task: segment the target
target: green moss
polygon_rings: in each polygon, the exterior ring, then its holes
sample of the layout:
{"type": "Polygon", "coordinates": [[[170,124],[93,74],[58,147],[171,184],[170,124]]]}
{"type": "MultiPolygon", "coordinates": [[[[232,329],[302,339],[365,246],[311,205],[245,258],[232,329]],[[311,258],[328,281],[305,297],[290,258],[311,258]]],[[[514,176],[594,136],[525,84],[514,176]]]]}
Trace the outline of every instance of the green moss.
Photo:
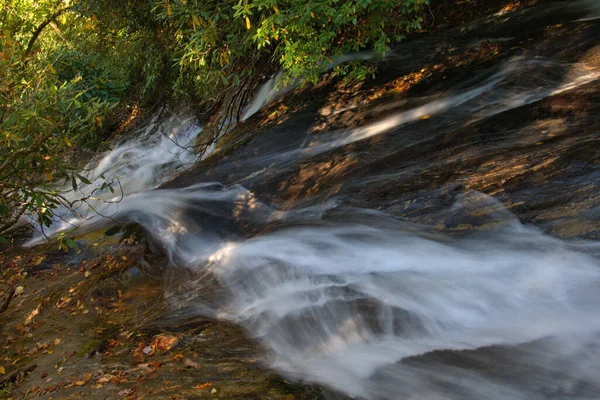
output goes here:
{"type": "Polygon", "coordinates": [[[4,399],[5,398],[11,398],[13,395],[13,390],[14,386],[12,382],[8,382],[1,390],[0,388],[0,398],[4,399]]]}
{"type": "Polygon", "coordinates": [[[79,359],[83,358],[84,356],[87,357],[91,356],[93,353],[100,352],[106,347],[107,343],[106,339],[100,339],[96,338],[94,339],[90,339],[84,342],[76,352],[76,357],[79,359]]]}

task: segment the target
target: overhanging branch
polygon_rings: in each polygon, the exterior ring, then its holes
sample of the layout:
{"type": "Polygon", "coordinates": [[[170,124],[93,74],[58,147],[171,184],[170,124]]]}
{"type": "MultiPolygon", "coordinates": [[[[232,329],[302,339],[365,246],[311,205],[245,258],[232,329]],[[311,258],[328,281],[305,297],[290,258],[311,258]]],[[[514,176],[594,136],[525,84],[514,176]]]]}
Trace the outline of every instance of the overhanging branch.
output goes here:
{"type": "Polygon", "coordinates": [[[45,27],[47,26],[54,20],[64,13],[72,9],[74,7],[70,6],[57,11],[49,17],[37,27],[32,36],[29,42],[25,53],[25,57],[29,57],[35,43],[37,39],[45,27]]]}

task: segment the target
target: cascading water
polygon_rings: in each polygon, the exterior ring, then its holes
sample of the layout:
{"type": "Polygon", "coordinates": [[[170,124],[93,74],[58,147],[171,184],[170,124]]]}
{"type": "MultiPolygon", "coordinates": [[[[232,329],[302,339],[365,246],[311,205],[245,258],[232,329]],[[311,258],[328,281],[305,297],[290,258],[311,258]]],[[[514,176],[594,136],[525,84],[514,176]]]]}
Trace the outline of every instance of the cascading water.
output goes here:
{"type": "Polygon", "coordinates": [[[147,124],[116,144],[112,150],[94,157],[80,173],[89,180],[91,184],[80,183],[76,191],[71,189],[71,183],[67,183],[61,191],[65,199],[75,205],[71,208],[60,208],[55,211],[55,221],[51,227],[36,235],[31,243],[40,243],[47,236],[51,236],[59,232],[77,227],[85,220],[98,218],[98,215],[110,216],[112,206],[120,201],[124,196],[150,190],[170,179],[178,172],[194,164],[200,156],[194,152],[194,140],[202,130],[195,117],[186,113],[177,114],[159,122],[160,111],[147,124]]]}
{"type": "MultiPolygon", "coordinates": [[[[519,220],[496,199],[466,188],[430,213],[440,217],[427,225],[410,222],[392,212],[352,206],[356,191],[349,190],[332,199],[286,209],[260,199],[266,197],[254,189],[262,178],[283,177],[285,169],[367,139],[394,137],[397,148],[412,149],[442,140],[457,128],[462,132],[502,114],[597,83],[600,71],[584,62],[557,60],[547,56],[512,57],[447,88],[443,94],[413,98],[399,110],[355,128],[322,133],[306,139],[305,129],[261,153],[259,142],[241,158],[226,159],[212,170],[213,176],[176,188],[156,188],[195,161],[196,155],[186,150],[200,130],[193,118],[174,117],[157,129],[156,121],[144,132],[90,163],[85,172],[92,183],[73,196],[95,193],[95,209],[112,218],[74,218],[52,227],[54,233],[77,225],[80,233],[103,229],[118,223],[135,222],[144,228],[153,243],[167,252],[170,269],[187,271],[185,280],[172,279],[165,290],[176,315],[200,314],[237,322],[269,351],[269,365],[287,376],[320,384],[359,399],[589,399],[598,397],[600,364],[600,243],[592,241],[561,240],[519,220]],[[120,178],[123,194],[97,190],[105,179],[120,178]],[[463,228],[448,234],[447,225],[463,228]],[[427,131],[417,124],[427,119],[427,131]]],[[[369,185],[409,172],[385,169],[342,182],[352,189],[369,190],[369,185]]],[[[405,206],[419,208],[418,199],[435,196],[441,189],[423,184],[405,206]]],[[[530,145],[521,137],[507,136],[494,145],[500,149],[530,145]]],[[[484,136],[459,142],[458,148],[483,149],[484,136]]],[[[594,168],[578,166],[593,180],[599,176],[594,168]]],[[[592,196],[585,215],[598,215],[592,196]]],[[[267,87],[256,98],[268,99],[267,87]]],[[[580,126],[567,120],[564,129],[580,126]]],[[[543,185],[541,178],[533,176],[534,184],[543,185]]],[[[28,245],[40,243],[41,237],[33,238],[28,245]]],[[[570,187],[579,191],[579,179],[570,187]]],[[[544,130],[549,120],[538,122],[544,130]]],[[[383,161],[395,154],[382,154],[383,161]]]]}

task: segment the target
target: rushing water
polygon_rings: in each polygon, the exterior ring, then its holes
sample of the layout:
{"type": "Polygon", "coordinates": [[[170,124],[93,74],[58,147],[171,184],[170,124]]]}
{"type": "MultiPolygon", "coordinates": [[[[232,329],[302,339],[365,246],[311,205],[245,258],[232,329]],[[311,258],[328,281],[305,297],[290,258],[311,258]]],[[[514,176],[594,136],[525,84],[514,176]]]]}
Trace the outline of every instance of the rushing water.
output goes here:
{"type": "Polygon", "coordinates": [[[65,199],[73,204],[73,208],[61,207],[55,211],[55,221],[50,228],[39,229],[39,233],[35,235],[30,245],[37,244],[44,240],[44,236],[51,236],[62,231],[69,231],[94,218],[98,219],[100,215],[108,217],[112,205],[119,202],[125,196],[150,190],[169,180],[178,172],[192,165],[198,160],[198,156],[194,151],[194,140],[202,130],[191,113],[183,112],[159,121],[162,111],[158,113],[144,126],[116,143],[113,149],[94,157],[80,173],[89,180],[91,184],[79,183],[77,190],[72,190],[70,182],[59,189],[65,199]]]}
{"type": "MultiPolygon", "coordinates": [[[[214,176],[228,179],[226,185],[206,178],[177,188],[157,188],[175,174],[194,163],[196,156],[187,149],[201,129],[192,117],[178,116],[161,123],[154,121],[144,130],[91,162],[84,173],[94,182],[69,196],[95,195],[91,206],[109,219],[87,212],[85,219],[65,215],[48,233],[78,226],[80,233],[103,229],[115,224],[135,222],[145,229],[154,246],[167,252],[169,266],[166,293],[180,315],[199,314],[235,321],[268,350],[270,366],[290,377],[318,383],[359,399],[593,399],[600,393],[600,243],[593,241],[559,239],[521,221],[495,198],[473,190],[464,190],[433,213],[452,216],[452,225],[466,228],[452,235],[435,224],[416,224],[392,212],[351,206],[356,192],[351,190],[329,200],[283,209],[252,189],[262,179],[283,179],[285,169],[358,142],[384,136],[399,149],[415,149],[445,138],[454,129],[466,130],[500,115],[595,83],[600,76],[599,70],[576,60],[555,59],[548,54],[511,57],[448,87],[444,93],[414,98],[397,111],[355,128],[322,133],[307,140],[305,134],[289,135],[265,152],[250,151],[214,167],[214,176]],[[119,192],[99,190],[105,180],[120,179],[119,192]],[[426,118],[428,131],[419,128],[426,118]]],[[[349,188],[368,188],[375,182],[389,182],[408,170],[400,168],[362,175],[360,180],[345,182],[349,188]]],[[[248,112],[256,112],[273,93],[269,82],[256,96],[259,105],[249,105],[248,112]]],[[[413,208],[425,207],[417,201],[437,188],[421,188],[406,204],[413,208]]],[[[599,177],[592,168],[590,185],[597,185],[599,177]]],[[[588,215],[598,208],[592,195],[588,215]]],[[[468,141],[461,147],[479,147],[482,143],[468,141]]],[[[565,123],[564,129],[579,129],[579,124],[565,123]]],[[[43,238],[37,235],[28,245],[38,244],[43,238]]],[[[523,137],[509,138],[514,145],[523,137]]],[[[583,14],[588,22],[595,14],[583,14]]],[[[383,202],[372,206],[385,209],[383,202]]]]}

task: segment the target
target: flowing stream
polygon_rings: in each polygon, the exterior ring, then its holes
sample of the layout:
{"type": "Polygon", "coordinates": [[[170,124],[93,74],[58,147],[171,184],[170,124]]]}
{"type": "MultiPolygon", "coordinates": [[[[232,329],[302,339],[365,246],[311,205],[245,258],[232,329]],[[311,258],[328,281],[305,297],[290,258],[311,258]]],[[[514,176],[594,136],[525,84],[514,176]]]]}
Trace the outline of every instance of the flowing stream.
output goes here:
{"type": "MultiPolygon", "coordinates": [[[[260,139],[203,173],[166,187],[159,186],[197,161],[189,146],[201,130],[196,121],[184,113],[159,123],[156,119],[130,139],[123,140],[113,150],[94,159],[84,172],[93,183],[80,187],[73,197],[92,195],[92,204],[81,205],[84,218],[65,213],[45,234],[50,235],[76,227],[81,234],[132,221],[143,227],[155,247],[168,254],[168,267],[174,278],[165,289],[176,315],[203,315],[237,322],[268,350],[270,366],[288,377],[322,385],[357,399],[593,399],[600,394],[600,242],[589,238],[561,239],[519,218],[498,199],[475,189],[464,189],[420,220],[410,219],[391,203],[364,200],[382,185],[393,186],[404,174],[418,178],[417,168],[429,170],[416,159],[395,160],[395,166],[376,169],[366,162],[354,174],[341,175],[342,191],[325,199],[304,193],[303,201],[286,208],[261,191],[268,181],[281,188],[293,169],[332,154],[353,155],[360,151],[350,146],[376,139],[383,143],[369,154],[383,161],[398,157],[391,149],[411,152],[454,137],[452,132],[469,132],[496,126],[498,118],[514,115],[548,101],[555,108],[563,95],[596,90],[600,71],[586,62],[541,52],[511,56],[448,85],[443,92],[418,96],[359,126],[306,136],[307,126],[290,123],[296,134],[260,139]],[[119,178],[113,194],[102,182],[119,178]],[[436,222],[452,220],[451,227],[468,227],[456,232],[436,222]],[[270,147],[260,147],[270,139],[270,147]]],[[[451,148],[457,153],[440,161],[440,165],[476,148],[484,162],[504,150],[509,161],[520,160],[530,130],[524,127],[498,139],[468,138],[451,148]]],[[[599,168],[575,161],[582,174],[569,186],[575,195],[581,184],[592,185],[586,217],[600,215],[594,191],[600,183],[599,168]]],[[[404,209],[433,209],[424,200],[438,195],[441,186],[424,186],[402,192],[404,209]]],[[[559,127],[575,135],[585,131],[591,147],[600,133],[595,126],[565,122],[559,127]]],[[[557,177],[522,188],[523,196],[537,196],[568,178],[557,177]]],[[[262,102],[273,95],[269,82],[256,97],[262,102]]],[[[594,24],[596,14],[584,14],[578,24],[594,24]]],[[[258,111],[262,105],[251,104],[245,118],[258,111]]],[[[36,235],[27,245],[40,244],[44,236],[36,235]]],[[[598,113],[597,102],[585,109],[598,113]]],[[[582,113],[576,118],[594,118],[582,113]]],[[[569,147],[558,147],[566,155],[569,147]]]]}

